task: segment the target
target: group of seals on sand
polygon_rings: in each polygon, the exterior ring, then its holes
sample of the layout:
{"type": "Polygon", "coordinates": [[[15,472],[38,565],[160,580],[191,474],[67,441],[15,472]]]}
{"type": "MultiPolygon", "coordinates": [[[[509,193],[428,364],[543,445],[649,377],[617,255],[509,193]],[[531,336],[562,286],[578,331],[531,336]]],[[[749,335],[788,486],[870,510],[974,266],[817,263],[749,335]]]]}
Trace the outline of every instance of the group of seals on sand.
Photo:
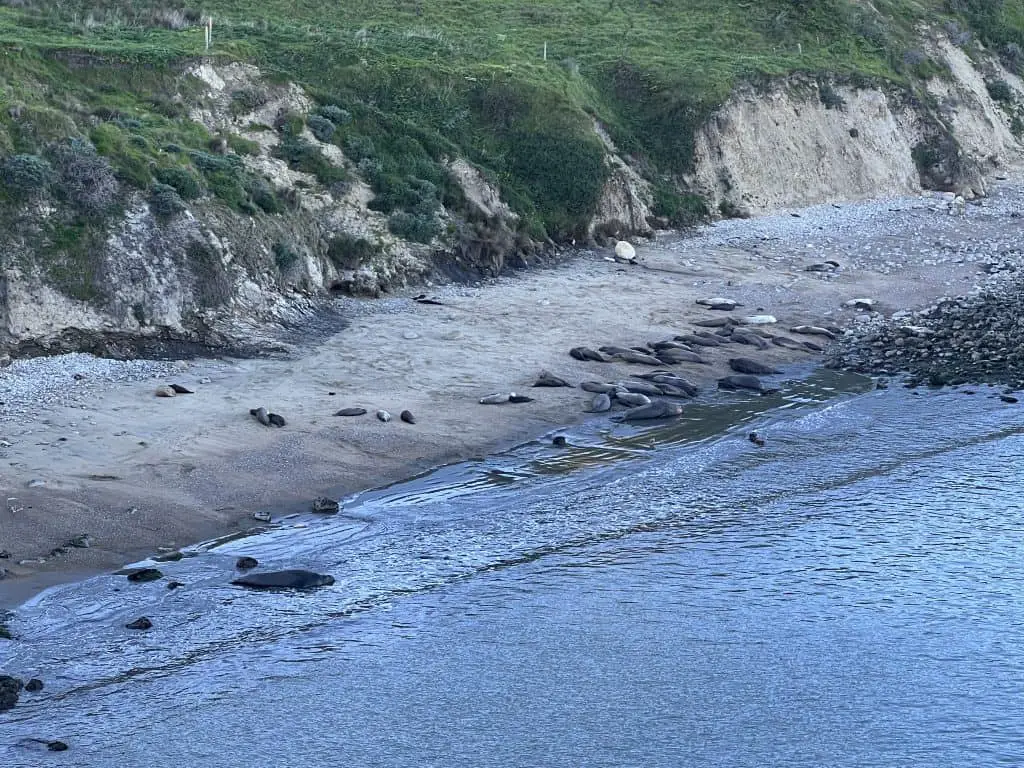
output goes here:
{"type": "Polygon", "coordinates": [[[251,408],[249,412],[261,425],[268,426],[284,427],[286,423],[285,419],[278,414],[270,412],[264,407],[251,408]]]}
{"type": "MultiPolygon", "coordinates": [[[[367,409],[360,407],[347,407],[339,410],[334,413],[335,416],[349,417],[360,416],[364,415],[368,413],[367,409]]],[[[416,424],[416,418],[410,410],[406,409],[401,411],[399,417],[401,421],[410,424],[416,424]]],[[[390,412],[384,409],[378,409],[375,414],[376,418],[382,422],[386,423],[392,421],[392,416],[390,412]]]]}

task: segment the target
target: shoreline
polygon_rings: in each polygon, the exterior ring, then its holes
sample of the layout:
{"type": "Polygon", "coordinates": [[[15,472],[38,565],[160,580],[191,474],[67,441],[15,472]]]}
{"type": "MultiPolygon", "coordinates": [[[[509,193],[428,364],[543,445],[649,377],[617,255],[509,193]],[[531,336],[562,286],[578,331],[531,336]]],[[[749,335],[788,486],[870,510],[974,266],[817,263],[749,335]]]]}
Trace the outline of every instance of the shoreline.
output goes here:
{"type": "MultiPolygon", "coordinates": [[[[398,482],[437,467],[499,451],[585,420],[585,393],[578,389],[529,388],[541,369],[570,380],[620,380],[645,370],[643,366],[576,361],[567,354],[571,346],[635,345],[692,331],[691,321],[724,315],[695,304],[700,297],[727,296],[745,304],[730,315],[772,314],[780,321],[770,329],[784,335],[796,324],[849,326],[862,314],[842,306],[851,299],[871,297],[882,315],[918,307],[947,294],[964,293],[981,278],[978,264],[947,249],[915,253],[905,238],[917,228],[962,244],[973,243],[987,223],[977,211],[1000,210],[998,193],[965,219],[949,217],[942,199],[931,196],[823,206],[708,227],[694,235],[637,246],[641,267],[609,262],[604,253],[582,252],[562,264],[487,281],[479,287],[447,286],[432,291],[442,305],[421,305],[408,299],[348,300],[331,306],[329,323],[343,315],[347,327],[283,357],[162,364],[118,381],[123,364],[80,357],[18,361],[0,376],[56,378],[56,396],[11,415],[11,402],[0,415],[3,505],[0,546],[12,555],[0,564],[12,574],[0,583],[0,606],[15,606],[43,588],[118,567],[166,547],[177,548],[259,525],[251,513],[306,510],[314,497],[333,493],[338,497],[398,482]],[[537,398],[533,403],[484,406],[476,401],[491,392],[512,390],[537,398]],[[289,421],[284,429],[262,427],[247,412],[263,404],[289,421]],[[92,546],[49,556],[50,550],[80,534],[90,534],[92,546]],[[172,380],[196,393],[157,399],[154,388],[172,380]],[[841,266],[835,273],[808,272],[805,267],[834,256],[841,266]],[[367,415],[350,418],[330,415],[349,405],[367,408],[367,415]],[[396,415],[406,407],[416,415],[416,424],[401,423],[396,415]],[[373,417],[383,407],[396,417],[386,424],[373,417]],[[17,565],[42,555],[44,563],[17,565]]],[[[773,365],[822,362],[821,356],[775,347],[763,351],[731,344],[705,354],[712,364],[670,366],[708,391],[727,370],[726,358],[743,355],[773,365]]],[[[1015,201],[1022,190],[1006,185],[1015,201]]]]}

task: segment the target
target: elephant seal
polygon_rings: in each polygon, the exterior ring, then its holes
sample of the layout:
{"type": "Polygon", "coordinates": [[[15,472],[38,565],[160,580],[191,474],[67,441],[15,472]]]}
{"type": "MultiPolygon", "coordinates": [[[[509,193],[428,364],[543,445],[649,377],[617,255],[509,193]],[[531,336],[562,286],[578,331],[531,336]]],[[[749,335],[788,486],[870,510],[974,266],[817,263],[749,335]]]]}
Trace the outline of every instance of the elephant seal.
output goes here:
{"type": "Polygon", "coordinates": [[[600,347],[599,346],[599,351],[605,355],[616,356],[629,353],[637,351],[631,348],[627,348],[611,345],[605,345],[600,347]]]}
{"type": "Polygon", "coordinates": [[[620,390],[615,392],[615,399],[619,402],[631,408],[649,405],[651,402],[650,398],[642,394],[638,394],[620,390]]]}
{"type": "Polygon", "coordinates": [[[557,447],[563,447],[567,446],[567,440],[565,436],[561,435],[557,435],[552,439],[552,444],[557,447]]]}
{"type": "Polygon", "coordinates": [[[31,678],[25,685],[24,690],[31,693],[40,691],[44,689],[44,683],[40,679],[36,678],[31,678]]]}
{"type": "Polygon", "coordinates": [[[570,387],[573,386],[565,380],[546,371],[541,371],[536,382],[531,386],[536,387],[570,387]]]}
{"type": "Polygon", "coordinates": [[[611,384],[594,381],[585,381],[580,384],[580,388],[587,392],[608,394],[615,391],[615,386],[611,384]]]}
{"type": "Polygon", "coordinates": [[[300,590],[332,585],[336,582],[333,576],[298,569],[289,569],[280,571],[254,573],[232,580],[231,584],[256,589],[293,589],[300,590]]]}
{"type": "Polygon", "coordinates": [[[277,427],[283,427],[287,424],[284,418],[278,414],[274,413],[268,413],[268,419],[270,424],[277,427]]]}
{"type": "Polygon", "coordinates": [[[385,423],[389,422],[392,418],[390,413],[383,409],[381,409],[376,412],[376,417],[381,421],[385,423]]]}
{"type": "Polygon", "coordinates": [[[710,309],[717,310],[731,311],[737,307],[743,306],[742,304],[732,299],[721,297],[711,297],[713,298],[699,299],[695,302],[710,309]]]}
{"type": "Polygon", "coordinates": [[[510,393],[495,393],[481,398],[477,401],[481,404],[501,404],[508,403],[510,399],[510,393]]]}
{"type": "Polygon", "coordinates": [[[633,350],[626,350],[619,354],[615,355],[616,358],[628,363],[658,366],[666,364],[658,358],[649,354],[640,353],[633,350]]]}
{"type": "Polygon", "coordinates": [[[593,398],[588,412],[597,413],[606,412],[610,410],[612,405],[610,396],[606,393],[598,393],[593,398]]]}
{"type": "Polygon", "coordinates": [[[729,358],[728,363],[729,367],[734,371],[741,374],[764,375],[770,375],[782,373],[781,371],[748,358],[740,357],[738,358],[729,358]]]}
{"type": "Polygon", "coordinates": [[[751,331],[745,330],[737,330],[732,335],[732,339],[740,343],[756,347],[760,350],[766,349],[771,345],[766,339],[751,331]]]}
{"type": "Polygon", "coordinates": [[[657,358],[661,363],[666,364],[692,363],[697,364],[709,364],[709,362],[696,353],[675,349],[667,349],[658,352],[657,358]]]}
{"type": "Polygon", "coordinates": [[[806,347],[802,343],[784,336],[773,336],[771,342],[775,345],[780,347],[805,351],[806,347]]]}
{"type": "Polygon", "coordinates": [[[713,328],[719,328],[734,325],[738,322],[732,318],[728,317],[720,317],[706,320],[696,321],[691,324],[698,327],[713,328]]]}
{"type": "Polygon", "coordinates": [[[683,413],[683,409],[681,405],[662,400],[655,400],[646,405],[628,410],[618,418],[622,421],[630,421],[649,420],[667,418],[678,416],[683,413]]]}
{"type": "Polygon", "coordinates": [[[790,332],[807,335],[820,335],[832,340],[836,340],[836,334],[830,330],[822,327],[806,325],[801,325],[790,328],[790,332]]]}
{"type": "Polygon", "coordinates": [[[806,349],[810,351],[819,353],[824,351],[824,348],[822,346],[810,341],[804,341],[803,345],[806,349]]]}
{"type": "Polygon", "coordinates": [[[411,424],[415,424],[416,420],[414,416],[411,411],[406,409],[400,413],[400,418],[403,422],[411,424]]]}
{"type": "Polygon", "coordinates": [[[181,385],[174,383],[167,385],[177,394],[192,394],[195,392],[181,385]]]}
{"type": "Polygon", "coordinates": [[[265,407],[258,407],[260,408],[250,409],[250,414],[261,424],[265,426],[270,426],[269,413],[265,407]]]}
{"type": "Polygon", "coordinates": [[[666,340],[648,343],[649,348],[654,351],[657,352],[663,349],[681,349],[687,351],[693,351],[691,347],[681,342],[677,339],[672,339],[670,340],[666,340]]]}
{"type": "Polygon", "coordinates": [[[513,392],[509,394],[509,398],[508,402],[513,403],[525,403],[534,402],[534,398],[524,395],[518,394],[513,392]]]}
{"type": "Polygon", "coordinates": [[[157,387],[155,391],[155,396],[167,398],[168,397],[173,397],[177,394],[170,386],[164,385],[163,386],[157,387]]]}
{"type": "Polygon", "coordinates": [[[608,360],[600,353],[592,349],[585,347],[574,347],[569,351],[570,357],[582,361],[608,362],[608,360]]]}
{"type": "Polygon", "coordinates": [[[257,567],[259,564],[258,560],[252,557],[244,556],[237,559],[235,565],[236,569],[243,570],[248,570],[257,567]]]}
{"type": "Polygon", "coordinates": [[[335,412],[334,416],[358,416],[367,414],[367,409],[359,407],[347,407],[335,412]]]}
{"type": "Polygon", "coordinates": [[[136,630],[147,630],[153,627],[151,620],[147,617],[143,616],[125,625],[126,628],[136,630]]]}
{"type": "Polygon", "coordinates": [[[691,398],[695,396],[687,391],[671,384],[659,384],[660,394],[667,397],[686,398],[691,398]]]}
{"type": "Polygon", "coordinates": [[[724,377],[718,380],[718,389],[733,391],[744,389],[766,394],[779,390],[766,388],[757,376],[746,374],[736,374],[724,377]]]}
{"type": "Polygon", "coordinates": [[[750,432],[748,436],[749,441],[759,447],[763,447],[765,444],[765,440],[759,436],[757,432],[750,432]]]}
{"type": "Polygon", "coordinates": [[[616,391],[623,389],[631,393],[650,396],[652,395],[656,396],[661,394],[659,386],[656,384],[642,381],[623,381],[618,383],[616,387],[616,391]]]}
{"type": "Polygon", "coordinates": [[[687,344],[708,347],[717,347],[724,343],[720,338],[711,334],[707,336],[700,336],[699,335],[680,335],[673,338],[678,342],[683,342],[687,344]]]}

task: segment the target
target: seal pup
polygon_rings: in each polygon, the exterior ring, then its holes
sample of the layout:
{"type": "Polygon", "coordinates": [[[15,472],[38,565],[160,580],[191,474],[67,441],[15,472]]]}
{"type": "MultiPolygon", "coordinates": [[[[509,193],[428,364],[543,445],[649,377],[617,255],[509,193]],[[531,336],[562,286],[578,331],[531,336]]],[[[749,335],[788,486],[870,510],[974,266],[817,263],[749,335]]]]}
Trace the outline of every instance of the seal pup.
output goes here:
{"type": "Polygon", "coordinates": [[[403,422],[411,424],[415,424],[416,422],[415,418],[411,411],[405,409],[400,414],[400,418],[403,422]]]}
{"type": "Polygon", "coordinates": [[[582,361],[608,362],[607,358],[599,352],[586,347],[574,347],[569,351],[570,357],[582,361]]]}
{"type": "Polygon", "coordinates": [[[611,399],[608,393],[597,393],[591,401],[590,407],[587,412],[597,413],[610,411],[612,404],[611,399]]]}
{"type": "Polygon", "coordinates": [[[266,408],[262,406],[258,408],[250,409],[250,414],[261,424],[265,426],[270,426],[269,414],[266,408]]]}
{"type": "Polygon", "coordinates": [[[367,409],[360,407],[347,407],[335,412],[334,416],[343,416],[347,417],[364,415],[367,413],[367,409]]]}
{"type": "Polygon", "coordinates": [[[167,385],[177,394],[192,394],[195,392],[185,387],[185,386],[174,383],[167,385]]]}
{"type": "Polygon", "coordinates": [[[704,364],[711,364],[699,355],[693,352],[675,349],[667,349],[657,352],[657,359],[663,364],[676,364],[685,363],[704,364]]]}
{"type": "Polygon", "coordinates": [[[542,370],[539,375],[537,381],[531,386],[536,387],[571,387],[572,385],[565,380],[552,374],[545,370],[542,370]]]}
{"type": "Polygon", "coordinates": [[[477,401],[481,404],[502,404],[510,402],[511,393],[495,393],[481,398],[477,401]]]}
{"type": "Polygon", "coordinates": [[[383,409],[381,409],[376,412],[376,418],[385,423],[389,422],[392,418],[390,413],[383,409]]]}
{"type": "Polygon", "coordinates": [[[509,394],[509,398],[508,402],[513,403],[525,403],[534,402],[534,398],[524,395],[518,394],[513,392],[509,394]]]}
{"type": "Polygon", "coordinates": [[[735,300],[722,297],[713,297],[712,298],[700,299],[696,300],[697,304],[705,306],[709,309],[718,310],[730,311],[743,305],[735,300]]]}
{"type": "Polygon", "coordinates": [[[283,427],[287,424],[284,418],[278,414],[274,413],[268,413],[267,415],[269,423],[274,426],[279,427],[283,427]]]}
{"type": "Polygon", "coordinates": [[[766,441],[755,432],[750,432],[748,436],[749,441],[759,447],[764,447],[766,441]]]}
{"type": "Polygon", "coordinates": [[[772,367],[753,360],[748,358],[740,357],[738,358],[729,358],[728,363],[729,367],[734,371],[741,374],[764,375],[770,375],[782,373],[781,371],[772,367]]]}
{"type": "Polygon", "coordinates": [[[155,396],[167,398],[168,397],[174,397],[176,394],[174,390],[168,385],[164,385],[159,387],[155,391],[155,396]]]}
{"type": "Polygon", "coordinates": [[[249,574],[233,580],[232,584],[255,589],[310,589],[322,586],[331,586],[336,582],[332,576],[299,569],[287,569],[287,570],[249,574]]]}
{"type": "Polygon", "coordinates": [[[720,317],[697,321],[692,322],[692,325],[699,327],[712,328],[719,328],[737,324],[737,321],[730,317],[720,317]]]}
{"type": "Polygon", "coordinates": [[[639,407],[630,409],[617,418],[621,421],[632,421],[647,420],[669,418],[681,415],[683,413],[683,409],[681,405],[663,400],[655,400],[646,405],[639,407]]]}
{"type": "Polygon", "coordinates": [[[643,394],[633,393],[621,390],[615,391],[615,399],[630,408],[644,406],[651,403],[650,398],[643,394]]]}
{"type": "Polygon", "coordinates": [[[836,334],[830,330],[822,327],[807,325],[801,325],[790,328],[790,332],[807,335],[820,335],[832,340],[836,340],[836,334]]]}
{"type": "Polygon", "coordinates": [[[611,384],[594,381],[585,381],[580,384],[580,388],[587,392],[596,393],[604,393],[606,394],[614,392],[616,388],[615,385],[611,384]]]}
{"type": "Polygon", "coordinates": [[[681,335],[673,337],[676,342],[683,342],[687,344],[708,347],[714,347],[721,346],[723,342],[719,337],[715,337],[713,333],[707,336],[689,335],[681,335]]]}

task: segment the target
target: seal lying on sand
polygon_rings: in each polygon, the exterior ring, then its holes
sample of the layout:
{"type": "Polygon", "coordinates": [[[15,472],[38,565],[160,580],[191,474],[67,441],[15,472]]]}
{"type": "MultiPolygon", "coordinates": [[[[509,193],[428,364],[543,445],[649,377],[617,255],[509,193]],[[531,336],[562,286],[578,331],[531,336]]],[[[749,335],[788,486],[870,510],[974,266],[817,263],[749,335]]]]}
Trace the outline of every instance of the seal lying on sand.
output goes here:
{"type": "Polygon", "coordinates": [[[290,569],[286,570],[250,574],[233,580],[231,584],[257,589],[310,589],[322,586],[329,586],[334,584],[335,580],[333,576],[297,569],[290,569]]]}
{"type": "Polygon", "coordinates": [[[570,387],[573,386],[565,380],[552,374],[545,370],[542,370],[538,377],[537,381],[531,386],[536,387],[570,387]]]}
{"type": "Polygon", "coordinates": [[[577,360],[584,361],[607,362],[607,359],[600,353],[592,349],[585,347],[574,347],[569,352],[570,356],[577,360]]]}

